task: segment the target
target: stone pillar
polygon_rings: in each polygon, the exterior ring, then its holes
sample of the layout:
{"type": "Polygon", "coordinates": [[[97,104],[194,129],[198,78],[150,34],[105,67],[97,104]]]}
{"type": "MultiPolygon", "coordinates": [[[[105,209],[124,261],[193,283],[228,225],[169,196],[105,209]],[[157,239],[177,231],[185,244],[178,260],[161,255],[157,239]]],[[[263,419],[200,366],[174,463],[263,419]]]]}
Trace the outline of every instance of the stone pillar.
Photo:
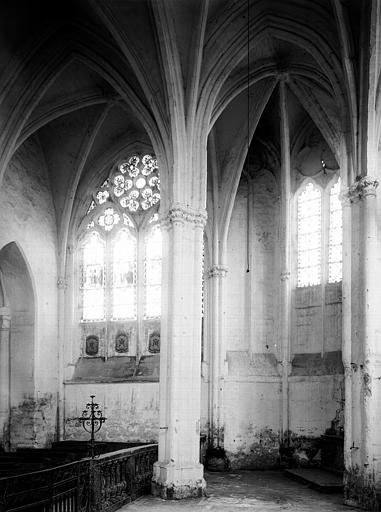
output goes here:
{"type": "Polygon", "coordinates": [[[65,331],[67,331],[67,322],[65,321],[68,310],[70,312],[70,307],[67,302],[66,291],[68,287],[68,282],[67,277],[63,276],[58,278],[57,282],[58,296],[58,376],[57,411],[58,417],[57,426],[56,439],[60,441],[64,440],[64,361],[65,331]]]}
{"type": "Polygon", "coordinates": [[[290,371],[290,338],[291,316],[291,236],[291,175],[289,122],[287,104],[287,92],[285,80],[280,82],[280,124],[281,146],[281,231],[284,234],[281,236],[280,263],[281,272],[280,281],[281,306],[280,315],[281,349],[282,385],[282,432],[283,442],[287,441],[284,436],[288,435],[289,427],[289,387],[288,383],[290,371]]]}
{"type": "Polygon", "coordinates": [[[344,495],[346,504],[360,506],[366,509],[378,510],[381,506],[381,442],[379,432],[379,426],[381,414],[381,348],[380,344],[381,322],[381,294],[378,249],[378,237],[376,191],[379,182],[368,176],[357,179],[347,192],[347,196],[351,204],[352,235],[351,276],[351,361],[347,368],[346,385],[350,387],[350,403],[345,406],[351,408],[351,414],[346,414],[346,418],[351,416],[351,424],[348,432],[345,426],[346,446],[350,452],[350,456],[346,458],[346,468],[344,481],[345,487],[344,495]]]}
{"type": "Polygon", "coordinates": [[[152,493],[166,499],[178,499],[203,495],[205,487],[202,465],[199,461],[200,445],[200,404],[201,382],[201,302],[203,231],[206,220],[206,211],[198,211],[181,204],[175,204],[169,210],[168,214],[162,219],[163,237],[163,270],[162,317],[160,371],[160,406],[159,459],[155,464],[152,482],[152,493]]]}
{"type": "Polygon", "coordinates": [[[344,370],[344,386],[345,396],[344,419],[344,464],[345,468],[349,468],[351,464],[352,428],[352,374],[351,363],[352,359],[351,340],[352,322],[351,289],[352,233],[351,202],[348,196],[344,192],[341,196],[343,211],[343,250],[342,254],[343,258],[342,289],[342,358],[344,370]]]}
{"type": "MultiPolygon", "coordinates": [[[[223,393],[225,352],[225,345],[223,341],[222,315],[223,301],[223,290],[227,269],[219,265],[213,265],[208,273],[210,294],[209,299],[210,306],[209,311],[210,317],[209,321],[211,326],[209,361],[210,369],[210,394],[209,405],[210,409],[209,424],[209,436],[210,444],[209,448],[223,449],[224,443],[223,393]]],[[[221,459],[224,465],[223,455],[217,458],[221,459]]],[[[211,458],[216,460],[216,454],[211,458]]]]}
{"type": "Polygon", "coordinates": [[[9,449],[9,433],[10,407],[11,406],[10,399],[10,322],[11,320],[9,308],[5,307],[1,307],[0,310],[0,445],[7,450],[9,449]]]}

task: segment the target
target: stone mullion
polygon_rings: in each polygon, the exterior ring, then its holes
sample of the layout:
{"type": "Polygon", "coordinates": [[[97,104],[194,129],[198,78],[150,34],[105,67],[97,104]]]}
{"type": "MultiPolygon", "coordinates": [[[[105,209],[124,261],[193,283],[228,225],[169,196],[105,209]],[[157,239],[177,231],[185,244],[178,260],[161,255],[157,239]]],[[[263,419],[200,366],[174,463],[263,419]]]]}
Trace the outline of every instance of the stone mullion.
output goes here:
{"type": "Polygon", "coordinates": [[[199,461],[201,366],[201,314],[202,244],[206,213],[191,209],[185,205],[175,204],[162,221],[164,235],[163,258],[162,348],[160,362],[160,417],[159,460],[154,466],[153,493],[165,498],[182,498],[201,495],[205,486],[203,478],[203,468],[199,461]]]}

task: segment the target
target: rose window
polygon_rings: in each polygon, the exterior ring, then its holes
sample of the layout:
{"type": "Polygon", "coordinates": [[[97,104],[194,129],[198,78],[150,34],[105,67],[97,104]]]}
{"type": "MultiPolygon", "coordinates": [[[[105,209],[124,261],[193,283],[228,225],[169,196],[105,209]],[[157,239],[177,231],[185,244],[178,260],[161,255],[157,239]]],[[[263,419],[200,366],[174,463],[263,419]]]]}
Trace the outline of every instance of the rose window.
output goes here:
{"type": "Polygon", "coordinates": [[[109,192],[106,190],[102,191],[99,191],[96,196],[98,200],[99,204],[102,204],[106,202],[109,197],[109,192]]]}
{"type": "Polygon", "coordinates": [[[147,210],[152,206],[158,203],[160,199],[160,181],[156,159],[150,155],[145,155],[141,158],[136,155],[129,158],[126,162],[122,162],[118,167],[119,173],[114,176],[113,181],[113,192],[122,207],[132,212],[137,212],[143,210],[147,210]]]}
{"type": "Polygon", "coordinates": [[[112,230],[124,216],[124,211],[128,214],[142,214],[156,205],[160,203],[160,178],[156,158],[151,155],[147,154],[142,156],[138,155],[134,155],[123,161],[112,170],[108,178],[104,180],[100,188],[94,195],[87,211],[87,215],[92,216],[92,221],[87,224],[88,228],[91,229],[96,225],[108,232],[112,230]]]}

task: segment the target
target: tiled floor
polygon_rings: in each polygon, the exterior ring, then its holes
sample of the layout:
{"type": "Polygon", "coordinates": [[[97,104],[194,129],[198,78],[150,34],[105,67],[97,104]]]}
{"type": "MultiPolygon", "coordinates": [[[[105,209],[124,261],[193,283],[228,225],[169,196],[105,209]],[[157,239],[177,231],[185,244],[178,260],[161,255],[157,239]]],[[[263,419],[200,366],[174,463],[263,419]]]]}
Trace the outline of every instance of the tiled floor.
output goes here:
{"type": "Polygon", "coordinates": [[[151,496],[143,497],[119,510],[126,512],[162,512],[169,511],[174,512],[179,510],[197,512],[203,511],[212,512],[232,512],[244,510],[248,512],[275,512],[288,510],[294,512],[330,512],[355,510],[343,505],[341,495],[322,494],[292,480],[286,477],[282,472],[274,471],[253,472],[243,471],[235,473],[206,473],[207,489],[207,497],[198,499],[177,501],[165,501],[151,496]]]}

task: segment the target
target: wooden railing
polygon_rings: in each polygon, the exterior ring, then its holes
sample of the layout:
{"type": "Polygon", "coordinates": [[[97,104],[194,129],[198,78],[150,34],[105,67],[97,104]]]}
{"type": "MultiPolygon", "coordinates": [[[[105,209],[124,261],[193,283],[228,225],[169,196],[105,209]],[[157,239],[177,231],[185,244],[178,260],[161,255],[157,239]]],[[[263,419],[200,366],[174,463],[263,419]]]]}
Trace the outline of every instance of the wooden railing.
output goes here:
{"type": "Polygon", "coordinates": [[[55,467],[14,476],[0,478],[0,512],[112,512],[141,495],[150,492],[150,483],[152,476],[153,464],[157,458],[157,445],[145,445],[101,455],[93,460],[88,458],[55,467]]]}

